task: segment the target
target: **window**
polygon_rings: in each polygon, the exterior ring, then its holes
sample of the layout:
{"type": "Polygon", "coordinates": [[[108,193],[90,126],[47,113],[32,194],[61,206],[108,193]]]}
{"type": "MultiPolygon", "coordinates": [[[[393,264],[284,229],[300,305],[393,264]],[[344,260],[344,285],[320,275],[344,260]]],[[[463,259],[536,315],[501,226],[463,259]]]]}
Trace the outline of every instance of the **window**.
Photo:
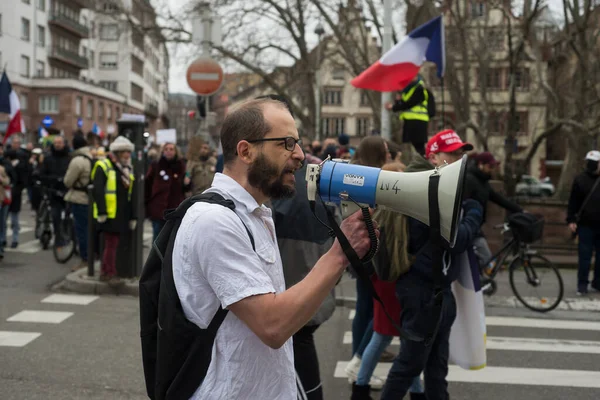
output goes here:
{"type": "Polygon", "coordinates": [[[96,28],[95,21],[92,20],[90,24],[90,35],[93,40],[96,36],[96,28]]]}
{"type": "Polygon", "coordinates": [[[89,119],[93,119],[93,111],[94,105],[93,100],[88,100],[86,110],[86,117],[89,119]]]}
{"type": "Polygon", "coordinates": [[[471,0],[471,16],[474,18],[483,17],[485,14],[485,5],[483,1],[481,0],[471,0]]]}
{"type": "Polygon", "coordinates": [[[24,77],[29,77],[30,75],[30,58],[27,56],[22,55],[21,57],[20,70],[20,75],[24,77]]]}
{"type": "Polygon", "coordinates": [[[118,54],[116,53],[100,53],[100,59],[99,63],[101,69],[117,69],[118,67],[118,54]]]}
{"type": "Polygon", "coordinates": [[[37,9],[41,11],[45,11],[46,0],[37,0],[37,9]]]}
{"type": "Polygon", "coordinates": [[[98,109],[98,117],[99,119],[103,119],[104,117],[104,104],[103,102],[99,102],[98,109]]]}
{"type": "Polygon", "coordinates": [[[480,80],[484,80],[484,82],[479,82],[479,86],[483,84],[483,88],[495,90],[499,90],[503,88],[503,70],[500,68],[489,68],[484,75],[478,70],[478,77],[480,80]]]}
{"type": "MultiPolygon", "coordinates": [[[[528,133],[528,112],[517,112],[515,116],[515,130],[518,135],[527,135],[528,133]]],[[[506,116],[507,121],[509,120],[510,116],[508,113],[506,116]]]]}
{"type": "Polygon", "coordinates": [[[90,68],[94,68],[95,66],[95,52],[93,50],[89,50],[89,60],[90,68]]]}
{"type": "Polygon", "coordinates": [[[88,56],[88,51],[87,47],[83,46],[82,47],[81,52],[81,56],[85,58],[89,57],[88,56]]]}
{"type": "Polygon", "coordinates": [[[112,118],[112,105],[108,105],[107,110],[107,119],[110,121],[112,118]]]}
{"type": "Polygon", "coordinates": [[[118,8],[116,4],[112,2],[108,2],[108,1],[103,4],[103,10],[106,12],[113,12],[117,11],[118,8]]]}
{"type": "Polygon", "coordinates": [[[118,40],[119,34],[118,29],[118,25],[116,24],[100,24],[100,31],[99,35],[101,40],[118,40]]]}
{"type": "Polygon", "coordinates": [[[366,91],[361,91],[360,98],[360,106],[362,107],[366,107],[370,106],[368,94],[366,91]]]}
{"type": "Polygon", "coordinates": [[[131,71],[139,75],[140,76],[144,76],[144,68],[143,61],[141,60],[137,57],[133,55],[131,55],[131,71]]]}
{"type": "Polygon", "coordinates": [[[84,15],[83,17],[82,15],[81,20],[82,25],[86,26],[87,28],[88,26],[88,20],[84,15]]]}
{"type": "Polygon", "coordinates": [[[332,78],[335,80],[344,80],[345,78],[345,72],[343,69],[339,68],[335,68],[332,73],[332,78]]]}
{"type": "Polygon", "coordinates": [[[30,0],[22,0],[22,3],[26,4],[30,4],[30,0]]]}
{"type": "Polygon", "coordinates": [[[324,100],[324,104],[327,105],[342,105],[342,89],[326,89],[325,91],[324,100]]]}
{"type": "Polygon", "coordinates": [[[504,50],[504,45],[505,39],[504,32],[500,29],[491,29],[487,35],[487,43],[486,45],[489,50],[500,51],[504,50]]]}
{"type": "Polygon", "coordinates": [[[134,83],[131,83],[130,90],[131,90],[130,97],[134,100],[139,102],[143,102],[143,89],[139,86],[134,83]]]}
{"type": "Polygon", "coordinates": [[[45,47],[45,28],[42,26],[38,25],[37,30],[37,43],[38,47],[45,47]]]}
{"type": "Polygon", "coordinates": [[[45,75],[45,63],[41,61],[37,61],[36,64],[36,72],[35,76],[39,78],[43,78],[45,75]]]}
{"type": "Polygon", "coordinates": [[[368,134],[370,126],[370,118],[366,117],[359,117],[357,118],[356,119],[356,135],[361,136],[365,136],[368,134]]]}
{"type": "Polygon", "coordinates": [[[82,97],[78,97],[80,96],[76,97],[75,106],[75,113],[77,116],[81,116],[82,112],[82,97]]]}
{"type": "Polygon", "coordinates": [[[518,90],[528,90],[529,88],[529,69],[525,68],[522,68],[517,70],[514,75],[515,85],[518,90]]]}
{"type": "Polygon", "coordinates": [[[99,84],[102,87],[109,90],[116,92],[118,83],[117,81],[100,81],[99,84]]]}
{"type": "Polygon", "coordinates": [[[478,112],[478,120],[480,125],[484,131],[484,134],[487,134],[489,136],[499,136],[504,135],[504,119],[502,113],[498,112],[492,111],[488,113],[487,120],[487,124],[484,120],[483,112],[478,112]]]}
{"type": "Polygon", "coordinates": [[[344,133],[345,129],[345,118],[341,117],[328,117],[322,119],[322,132],[326,137],[331,136],[336,136],[342,133],[344,133]]]}
{"type": "Polygon", "coordinates": [[[39,99],[39,112],[45,114],[57,114],[59,110],[59,95],[42,95],[39,99]]]}
{"type": "Polygon", "coordinates": [[[26,94],[22,94],[19,96],[20,100],[20,105],[21,111],[26,111],[28,108],[28,95],[26,94]]]}
{"type": "Polygon", "coordinates": [[[30,22],[27,18],[22,18],[21,21],[21,39],[25,41],[30,41],[30,22]]]}
{"type": "Polygon", "coordinates": [[[117,107],[115,109],[115,117],[117,120],[120,116],[120,109],[121,108],[117,107]]]}

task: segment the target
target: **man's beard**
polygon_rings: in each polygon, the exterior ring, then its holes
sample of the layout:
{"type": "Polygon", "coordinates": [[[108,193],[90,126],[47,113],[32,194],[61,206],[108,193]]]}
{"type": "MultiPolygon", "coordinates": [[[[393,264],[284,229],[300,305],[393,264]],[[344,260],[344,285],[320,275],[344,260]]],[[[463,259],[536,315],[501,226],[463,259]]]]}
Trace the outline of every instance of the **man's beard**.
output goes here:
{"type": "Polygon", "coordinates": [[[293,197],[296,191],[295,186],[288,186],[283,183],[283,181],[286,170],[279,173],[277,166],[269,162],[267,158],[261,153],[256,160],[251,164],[248,173],[248,181],[250,185],[261,190],[262,193],[272,199],[288,198],[293,197]]]}

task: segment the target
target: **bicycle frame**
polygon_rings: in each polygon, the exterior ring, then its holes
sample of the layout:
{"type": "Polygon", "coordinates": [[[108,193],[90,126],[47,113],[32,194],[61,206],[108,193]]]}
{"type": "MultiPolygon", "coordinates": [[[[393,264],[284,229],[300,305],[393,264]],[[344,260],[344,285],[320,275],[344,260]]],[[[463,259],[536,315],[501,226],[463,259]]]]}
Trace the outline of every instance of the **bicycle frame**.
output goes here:
{"type": "Polygon", "coordinates": [[[516,239],[513,237],[497,252],[488,260],[480,266],[480,270],[482,270],[493,261],[497,261],[492,271],[491,275],[486,275],[490,279],[494,279],[501,267],[505,262],[510,255],[510,250],[516,246],[518,246],[518,250],[521,255],[523,251],[522,245],[518,243],[516,239]]]}

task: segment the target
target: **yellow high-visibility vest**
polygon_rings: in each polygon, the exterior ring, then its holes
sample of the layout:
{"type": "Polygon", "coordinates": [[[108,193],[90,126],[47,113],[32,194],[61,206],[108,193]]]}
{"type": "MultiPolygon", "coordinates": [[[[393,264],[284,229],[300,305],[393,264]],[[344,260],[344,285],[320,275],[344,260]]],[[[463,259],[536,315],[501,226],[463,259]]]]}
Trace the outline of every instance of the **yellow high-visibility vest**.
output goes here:
{"type": "MultiPolygon", "coordinates": [[[[105,198],[107,217],[109,219],[113,219],[116,217],[117,209],[117,180],[116,171],[109,159],[96,161],[91,173],[91,179],[93,182],[98,166],[102,169],[107,178],[105,189],[105,198]]],[[[134,178],[134,174],[130,174],[130,179],[131,183],[128,190],[128,199],[131,199],[134,178]]],[[[98,210],[96,202],[93,203],[93,216],[96,220],[98,216],[98,210]]]]}
{"type": "Polygon", "coordinates": [[[415,91],[418,86],[423,87],[424,95],[424,101],[408,110],[401,113],[399,117],[402,120],[418,120],[427,122],[429,121],[428,104],[428,93],[423,86],[422,80],[415,85],[407,92],[402,94],[402,101],[407,102],[411,98],[415,91]]]}

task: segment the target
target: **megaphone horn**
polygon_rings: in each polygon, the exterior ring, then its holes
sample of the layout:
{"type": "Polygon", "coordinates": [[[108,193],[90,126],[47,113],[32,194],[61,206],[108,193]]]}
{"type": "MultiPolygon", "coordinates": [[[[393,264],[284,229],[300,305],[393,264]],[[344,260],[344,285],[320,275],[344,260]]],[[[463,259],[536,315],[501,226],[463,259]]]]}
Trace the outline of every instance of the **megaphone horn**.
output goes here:
{"type": "Polygon", "coordinates": [[[460,161],[431,170],[419,172],[400,172],[386,171],[376,168],[327,160],[321,164],[310,164],[307,169],[308,199],[314,201],[318,192],[323,201],[338,204],[347,199],[373,208],[380,207],[393,210],[429,225],[429,181],[432,174],[439,174],[438,197],[441,235],[452,248],[455,244],[460,212],[468,156],[464,155],[460,161]]]}

